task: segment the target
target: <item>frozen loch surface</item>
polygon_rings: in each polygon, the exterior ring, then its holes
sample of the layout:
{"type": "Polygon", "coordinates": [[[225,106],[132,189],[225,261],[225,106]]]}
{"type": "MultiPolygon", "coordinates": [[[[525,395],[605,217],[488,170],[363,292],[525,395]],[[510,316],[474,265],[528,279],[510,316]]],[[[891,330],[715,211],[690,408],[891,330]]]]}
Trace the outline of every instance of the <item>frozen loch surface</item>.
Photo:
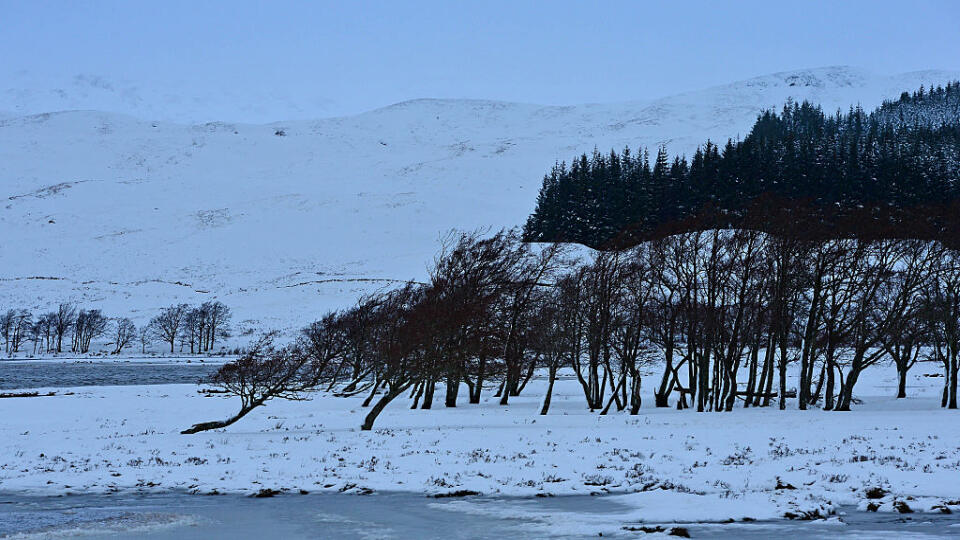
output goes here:
{"type": "Polygon", "coordinates": [[[42,497],[0,496],[0,538],[59,538],[63,537],[183,539],[204,538],[488,538],[529,537],[581,538],[603,536],[635,537],[648,536],[635,528],[662,529],[666,534],[681,526],[694,538],[766,538],[786,535],[798,539],[840,535],[853,538],[955,538],[960,532],[960,516],[936,514],[901,516],[863,512],[852,508],[841,509],[838,516],[810,522],[770,521],[724,524],[673,524],[639,523],[637,511],[614,496],[568,496],[548,498],[471,497],[460,499],[434,499],[407,493],[381,493],[365,496],[323,494],[302,496],[290,495],[266,499],[235,496],[201,496],[179,493],[156,495],[42,497]]]}
{"type": "Polygon", "coordinates": [[[0,390],[23,388],[56,388],[82,386],[152,385],[159,384],[190,384],[207,379],[215,373],[221,364],[217,363],[127,362],[60,362],[38,361],[18,361],[14,362],[0,362],[0,390]]]}

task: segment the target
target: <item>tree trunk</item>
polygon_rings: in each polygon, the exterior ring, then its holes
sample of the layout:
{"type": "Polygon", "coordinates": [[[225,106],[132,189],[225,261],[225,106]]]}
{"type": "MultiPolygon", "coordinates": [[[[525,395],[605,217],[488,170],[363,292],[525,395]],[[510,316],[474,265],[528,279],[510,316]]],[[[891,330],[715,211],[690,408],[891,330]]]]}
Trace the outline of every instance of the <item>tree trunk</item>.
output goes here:
{"type": "Polygon", "coordinates": [[[375,378],[372,391],[366,399],[362,403],[361,407],[368,407],[372,401],[379,387],[381,382],[379,378],[375,378]]]}
{"type": "Polygon", "coordinates": [[[426,383],[426,388],[421,408],[425,410],[431,409],[434,398],[435,391],[436,385],[436,380],[432,378],[426,383]]]}
{"type": "Polygon", "coordinates": [[[422,381],[415,386],[415,397],[413,402],[411,406],[411,410],[416,409],[418,406],[426,385],[426,381],[422,381]]]}
{"type": "Polygon", "coordinates": [[[456,405],[460,383],[460,377],[455,373],[449,373],[446,381],[445,404],[446,407],[456,407],[456,405]]]}
{"type": "Polygon", "coordinates": [[[834,410],[839,411],[850,411],[853,389],[859,375],[859,369],[855,367],[852,367],[846,379],[842,384],[837,404],[834,410]]]}
{"type": "Polygon", "coordinates": [[[534,374],[535,370],[535,365],[532,361],[529,366],[528,370],[521,383],[519,384],[515,394],[512,395],[519,396],[527,384],[532,378],[534,374]]]}
{"type": "Polygon", "coordinates": [[[825,379],[825,368],[826,366],[824,362],[821,366],[821,370],[816,387],[813,393],[810,397],[810,405],[816,404],[818,400],[819,401],[825,379]]]}
{"type": "Polygon", "coordinates": [[[509,389],[510,385],[508,379],[510,374],[506,374],[505,377],[506,377],[502,384],[500,388],[500,398],[499,405],[504,406],[508,405],[510,392],[509,389]]]}
{"type": "Polygon", "coordinates": [[[947,409],[958,409],[958,372],[960,372],[960,362],[958,362],[956,356],[951,363],[951,369],[949,399],[947,409]]]}
{"type": "Polygon", "coordinates": [[[599,414],[604,415],[608,414],[609,410],[613,403],[617,400],[619,391],[621,386],[625,384],[626,378],[624,375],[617,384],[617,386],[612,389],[611,396],[606,405],[599,414]]]}
{"type": "Polygon", "coordinates": [[[636,371],[633,375],[631,386],[630,399],[630,415],[637,415],[642,404],[641,387],[642,380],[638,369],[636,371]]]}
{"type": "Polygon", "coordinates": [[[482,385],[483,383],[482,379],[478,376],[477,380],[474,384],[470,389],[469,402],[471,404],[479,404],[481,400],[482,385]]]}
{"type": "Polygon", "coordinates": [[[663,375],[661,379],[659,387],[654,391],[655,403],[655,407],[661,408],[665,407],[669,407],[669,396],[673,372],[673,358],[674,354],[673,335],[672,330],[668,335],[664,353],[665,359],[665,365],[663,375]]]}
{"type": "Polygon", "coordinates": [[[556,378],[557,369],[551,366],[549,369],[548,384],[541,409],[540,415],[547,415],[551,402],[554,385],[556,378]]]}
{"type": "Polygon", "coordinates": [[[756,343],[751,348],[748,372],[748,378],[746,386],[747,397],[744,400],[744,408],[749,408],[751,404],[751,395],[756,392],[757,376],[757,372],[759,357],[759,340],[762,336],[758,334],[756,343]]]}
{"type": "Polygon", "coordinates": [[[406,385],[395,390],[391,390],[384,394],[371,409],[361,426],[361,430],[367,431],[371,430],[377,417],[390,402],[398,396],[403,393],[407,386],[406,385]]]}
{"type": "Polygon", "coordinates": [[[181,431],[181,434],[193,434],[204,431],[226,427],[234,423],[239,420],[255,408],[263,403],[263,401],[244,407],[234,416],[226,420],[206,422],[195,424],[191,427],[185,430],[181,431]]]}
{"type": "Polygon", "coordinates": [[[484,380],[486,360],[482,355],[478,360],[478,369],[475,384],[470,388],[469,403],[472,404],[478,404],[480,403],[483,384],[484,380]]]}
{"type": "Polygon", "coordinates": [[[898,366],[898,392],[896,397],[899,399],[906,398],[906,387],[907,371],[905,367],[898,366]]]}
{"type": "Polygon", "coordinates": [[[826,373],[826,385],[823,410],[832,410],[834,407],[834,398],[835,376],[833,362],[829,358],[825,361],[827,362],[826,373]]]}
{"type": "Polygon", "coordinates": [[[779,410],[786,410],[786,385],[787,351],[787,336],[781,336],[780,351],[780,356],[778,365],[779,381],[779,410]]]}

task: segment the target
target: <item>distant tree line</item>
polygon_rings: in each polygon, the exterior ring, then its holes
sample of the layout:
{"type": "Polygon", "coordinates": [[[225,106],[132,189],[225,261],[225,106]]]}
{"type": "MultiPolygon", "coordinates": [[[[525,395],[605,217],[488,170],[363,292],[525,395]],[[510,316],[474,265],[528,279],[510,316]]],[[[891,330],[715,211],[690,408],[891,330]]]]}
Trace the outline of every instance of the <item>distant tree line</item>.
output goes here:
{"type": "Polygon", "coordinates": [[[856,402],[854,389],[864,370],[890,360],[899,377],[898,397],[905,397],[907,373],[920,360],[939,362],[944,368],[943,407],[957,408],[957,381],[960,368],[960,253],[934,241],[910,239],[801,239],[748,229],[714,230],[675,234],[626,249],[595,252],[583,262],[559,244],[525,244],[517,232],[452,234],[435,260],[427,283],[413,283],[362,297],[353,308],[330,313],[304,329],[296,342],[278,347],[270,333],[235,362],[224,365],[213,382],[243,399],[239,413],[228,420],[196,424],[186,434],[229,425],[272,398],[303,399],[313,390],[331,390],[342,396],[364,394],[363,407],[371,407],[361,427],[370,430],[380,412],[395,399],[407,394],[413,408],[431,409],[440,384],[445,407],[460,406],[463,386],[467,403],[478,404],[485,389],[494,390],[502,406],[523,392],[538,369],[548,378],[540,412],[547,415],[558,370],[569,367],[582,388],[585,407],[606,415],[612,410],[639,413],[644,371],[655,370],[650,386],[655,406],[708,411],[729,411],[736,407],[786,406],[793,399],[798,407],[848,411],[856,402]],[[788,388],[787,368],[793,363],[799,372],[796,388],[788,388]]]}
{"type": "Polygon", "coordinates": [[[153,318],[148,325],[148,332],[159,340],[168,343],[172,354],[176,347],[179,342],[181,352],[188,350],[191,354],[211,351],[218,339],[229,337],[229,322],[231,315],[229,308],[221,302],[206,302],[197,307],[192,307],[186,304],[177,304],[163,309],[160,314],[153,318]]]}
{"type": "Polygon", "coordinates": [[[534,212],[525,223],[524,236],[527,241],[577,242],[596,248],[622,247],[684,231],[720,228],[749,228],[782,234],[789,232],[809,238],[934,238],[960,248],[960,81],[939,87],[903,94],[898,100],[886,102],[870,114],[857,107],[844,114],[828,115],[812,103],[787,103],[779,114],[772,111],[761,113],[744,141],[729,140],[722,148],[708,141],[688,160],[682,156],[671,158],[662,146],[652,158],[647,150],[584,154],[569,163],[559,163],[544,178],[534,212]],[[782,222],[793,225],[786,230],[771,230],[782,222]]]}
{"type": "Polygon", "coordinates": [[[103,337],[109,338],[113,354],[119,354],[128,346],[138,340],[143,354],[151,342],[158,341],[170,344],[170,352],[174,353],[177,342],[182,352],[188,349],[191,354],[212,351],[217,340],[229,337],[231,313],[229,308],[221,302],[213,301],[194,307],[184,304],[174,305],[164,309],[139,331],[130,318],[124,317],[109,318],[98,309],[86,309],[71,303],[61,303],[56,310],[36,315],[25,309],[11,309],[0,313],[0,336],[3,340],[5,353],[12,356],[27,348],[34,354],[71,352],[84,354],[89,352],[93,341],[103,337]]]}

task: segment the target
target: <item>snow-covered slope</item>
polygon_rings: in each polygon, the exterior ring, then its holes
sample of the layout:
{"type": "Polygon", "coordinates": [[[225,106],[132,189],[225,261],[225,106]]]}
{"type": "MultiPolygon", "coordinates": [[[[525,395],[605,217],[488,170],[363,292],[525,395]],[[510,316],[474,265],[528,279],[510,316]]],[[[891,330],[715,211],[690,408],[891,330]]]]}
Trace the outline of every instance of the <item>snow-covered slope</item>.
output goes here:
{"type": "MultiPolygon", "coordinates": [[[[0,117],[0,309],[21,305],[38,311],[67,298],[115,314],[130,313],[142,321],[162,305],[216,298],[235,308],[236,321],[291,329],[317,317],[323,309],[348,304],[360,291],[399,280],[423,277],[441,234],[448,229],[521,225],[533,206],[543,173],[556,161],[596,148],[667,144],[671,152],[688,153],[707,138],[720,141],[746,133],[760,109],[781,105],[788,98],[813,100],[831,110],[859,102],[866,107],[920,86],[960,78],[960,74],[938,71],[882,76],[850,68],[824,68],[776,74],[646,102],[561,107],[469,100],[416,100],[349,117],[259,125],[216,123],[193,125],[153,122],[115,113],[78,111],[0,117]]],[[[0,102],[0,111],[14,111],[16,103],[0,102]]]]}

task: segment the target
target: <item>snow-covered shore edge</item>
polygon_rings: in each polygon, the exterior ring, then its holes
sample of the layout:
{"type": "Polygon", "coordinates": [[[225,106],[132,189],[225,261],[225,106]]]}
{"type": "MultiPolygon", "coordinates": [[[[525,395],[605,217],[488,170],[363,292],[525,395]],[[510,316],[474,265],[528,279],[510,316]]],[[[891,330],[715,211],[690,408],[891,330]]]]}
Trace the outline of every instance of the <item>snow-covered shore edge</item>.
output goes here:
{"type": "Polygon", "coordinates": [[[199,494],[276,492],[280,494],[402,492],[431,496],[473,492],[488,496],[536,497],[602,494],[633,509],[623,520],[656,523],[709,522],[827,517],[842,505],[884,512],[960,512],[960,430],[955,411],[940,410],[936,397],[940,380],[922,375],[936,366],[918,366],[906,401],[888,398],[892,372],[877,370],[864,385],[863,403],[850,413],[747,408],[724,414],[656,409],[648,402],[639,415],[597,415],[585,410],[576,380],[559,381],[550,415],[537,416],[543,381],[536,380],[506,408],[491,401],[448,409],[437,403],[433,410],[410,410],[405,399],[386,409],[372,432],[359,431],[362,398],[337,398],[321,395],[308,402],[272,402],[231,428],[190,436],[178,432],[193,423],[227,416],[238,405],[230,398],[200,394],[194,385],[61,388],[55,396],[0,401],[0,493],[49,496],[73,494],[182,491],[199,494]]]}

